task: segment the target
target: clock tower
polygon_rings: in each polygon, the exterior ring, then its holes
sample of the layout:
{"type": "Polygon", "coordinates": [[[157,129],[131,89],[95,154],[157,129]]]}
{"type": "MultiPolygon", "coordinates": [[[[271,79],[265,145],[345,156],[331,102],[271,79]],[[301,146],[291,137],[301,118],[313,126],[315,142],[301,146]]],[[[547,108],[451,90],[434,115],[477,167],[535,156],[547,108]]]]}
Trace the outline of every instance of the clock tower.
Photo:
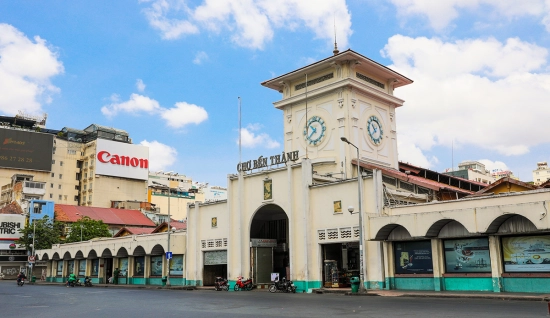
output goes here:
{"type": "Polygon", "coordinates": [[[262,83],[262,85],[282,93],[282,99],[274,103],[275,107],[283,111],[284,127],[284,147],[285,153],[298,150],[301,158],[306,157],[310,159],[317,175],[331,176],[339,173],[351,175],[353,170],[351,161],[357,158],[357,150],[340,140],[343,136],[359,149],[361,161],[398,169],[395,109],[403,105],[404,101],[394,96],[394,89],[412,83],[408,78],[352,50],[347,50],[320,61],[262,83]]]}

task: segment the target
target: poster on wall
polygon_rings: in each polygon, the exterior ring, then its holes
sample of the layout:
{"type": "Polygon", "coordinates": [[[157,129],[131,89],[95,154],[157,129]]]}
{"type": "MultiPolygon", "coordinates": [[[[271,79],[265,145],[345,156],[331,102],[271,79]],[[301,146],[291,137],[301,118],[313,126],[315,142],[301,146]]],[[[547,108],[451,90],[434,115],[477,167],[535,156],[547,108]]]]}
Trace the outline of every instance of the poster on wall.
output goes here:
{"type": "Polygon", "coordinates": [[[550,272],[550,235],[544,235],[540,236],[503,237],[502,238],[502,246],[505,272],[550,272]]]}
{"type": "Polygon", "coordinates": [[[134,276],[143,276],[144,274],[144,257],[135,257],[134,260],[134,276]]]}
{"type": "Polygon", "coordinates": [[[68,264],[68,270],[67,275],[72,273],[76,273],[74,271],[74,260],[71,260],[67,262],[68,264]]]}
{"type": "Polygon", "coordinates": [[[57,274],[55,275],[59,276],[62,276],[63,268],[63,261],[58,261],[57,266],[57,274]]]}
{"type": "Polygon", "coordinates": [[[162,265],[163,257],[161,256],[151,256],[151,276],[162,276],[162,265]]]}
{"type": "Polygon", "coordinates": [[[433,274],[433,267],[431,243],[428,239],[424,241],[394,242],[395,260],[395,274],[433,274]]]}
{"type": "Polygon", "coordinates": [[[467,238],[469,239],[444,240],[445,258],[446,273],[464,273],[466,272],[491,273],[491,263],[490,259],[488,238],[467,238]]]}
{"type": "Polygon", "coordinates": [[[121,258],[119,261],[119,277],[126,277],[128,273],[128,258],[121,258]]]}
{"type": "Polygon", "coordinates": [[[170,262],[170,275],[177,276],[183,276],[183,255],[174,255],[170,262]]]}
{"type": "Polygon", "coordinates": [[[99,259],[96,259],[92,260],[92,266],[91,275],[94,276],[98,276],[99,264],[99,259]]]}
{"type": "Polygon", "coordinates": [[[80,259],[79,264],[78,276],[86,276],[86,260],[81,260],[80,259]]]}

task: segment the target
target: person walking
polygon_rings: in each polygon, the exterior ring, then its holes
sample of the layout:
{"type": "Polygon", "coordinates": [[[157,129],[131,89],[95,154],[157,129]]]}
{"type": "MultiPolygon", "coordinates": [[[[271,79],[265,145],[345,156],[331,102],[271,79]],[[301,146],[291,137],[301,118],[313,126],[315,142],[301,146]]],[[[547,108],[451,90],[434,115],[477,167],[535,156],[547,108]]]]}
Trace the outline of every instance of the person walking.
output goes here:
{"type": "Polygon", "coordinates": [[[118,284],[119,274],[120,272],[118,268],[116,268],[113,275],[113,282],[115,285],[118,284]]]}

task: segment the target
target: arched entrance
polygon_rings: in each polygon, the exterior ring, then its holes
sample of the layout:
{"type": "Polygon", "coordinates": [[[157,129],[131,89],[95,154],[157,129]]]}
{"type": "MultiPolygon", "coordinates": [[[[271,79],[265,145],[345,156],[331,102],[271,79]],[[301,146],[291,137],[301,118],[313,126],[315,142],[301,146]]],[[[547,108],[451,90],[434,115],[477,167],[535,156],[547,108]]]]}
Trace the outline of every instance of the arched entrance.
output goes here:
{"type": "Polygon", "coordinates": [[[289,220],[284,210],[276,204],[268,204],[258,209],[252,219],[250,229],[251,262],[252,276],[255,284],[269,284],[271,281],[271,273],[278,273],[281,278],[286,276],[289,280],[290,270],[289,266],[290,262],[289,251],[289,220]]]}

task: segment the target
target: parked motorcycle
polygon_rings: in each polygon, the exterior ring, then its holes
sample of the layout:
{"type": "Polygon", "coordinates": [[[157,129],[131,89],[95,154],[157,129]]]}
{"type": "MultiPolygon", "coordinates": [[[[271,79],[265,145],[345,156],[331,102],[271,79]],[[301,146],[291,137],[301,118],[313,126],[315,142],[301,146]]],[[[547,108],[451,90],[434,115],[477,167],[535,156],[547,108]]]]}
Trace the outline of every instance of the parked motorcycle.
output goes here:
{"type": "Polygon", "coordinates": [[[78,277],[74,283],[75,286],[82,286],[82,284],[79,278],[78,277]]]}
{"type": "Polygon", "coordinates": [[[87,276],[86,275],[84,282],[84,286],[87,287],[92,287],[93,285],[90,278],[87,276]]]}
{"type": "Polygon", "coordinates": [[[220,277],[216,277],[215,282],[215,290],[218,291],[225,290],[223,291],[228,291],[229,289],[229,287],[227,279],[220,277]]]}
{"type": "Polygon", "coordinates": [[[17,281],[17,285],[19,286],[23,286],[25,283],[25,278],[18,278],[17,281]]]}
{"type": "Polygon", "coordinates": [[[272,285],[270,285],[269,290],[272,294],[278,291],[289,292],[295,293],[296,291],[296,287],[292,281],[290,280],[287,281],[285,277],[283,277],[281,281],[277,280],[273,281],[272,285]]]}
{"type": "Polygon", "coordinates": [[[239,276],[234,287],[235,292],[236,291],[241,290],[245,290],[249,291],[253,289],[252,279],[248,278],[247,280],[243,280],[243,276],[239,276]]]}

